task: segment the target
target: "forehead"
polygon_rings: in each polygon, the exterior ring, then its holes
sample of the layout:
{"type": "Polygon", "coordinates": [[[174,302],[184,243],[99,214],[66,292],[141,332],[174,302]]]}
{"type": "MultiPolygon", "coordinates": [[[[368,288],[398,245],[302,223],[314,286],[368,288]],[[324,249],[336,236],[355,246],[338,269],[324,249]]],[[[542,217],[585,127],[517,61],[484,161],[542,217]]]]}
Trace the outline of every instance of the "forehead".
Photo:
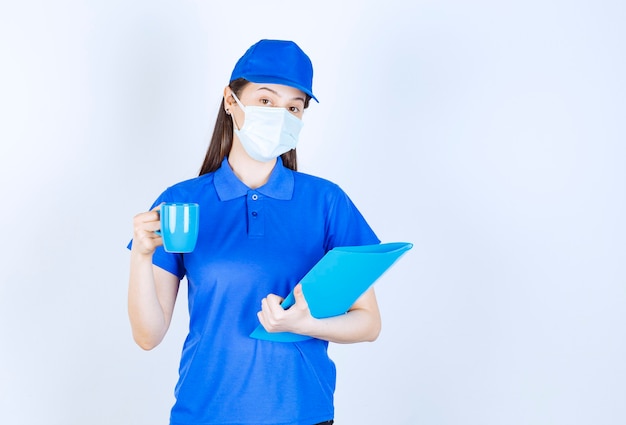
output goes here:
{"type": "Polygon", "coordinates": [[[302,91],[296,88],[289,86],[279,84],[261,83],[253,83],[251,82],[245,86],[242,95],[271,95],[288,100],[294,99],[304,101],[307,95],[302,91]]]}

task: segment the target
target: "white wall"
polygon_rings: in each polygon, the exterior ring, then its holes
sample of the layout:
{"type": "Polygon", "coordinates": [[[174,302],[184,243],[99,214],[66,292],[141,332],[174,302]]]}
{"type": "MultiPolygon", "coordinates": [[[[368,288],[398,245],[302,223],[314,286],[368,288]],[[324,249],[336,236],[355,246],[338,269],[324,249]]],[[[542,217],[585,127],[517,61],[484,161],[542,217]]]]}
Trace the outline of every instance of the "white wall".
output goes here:
{"type": "Polygon", "coordinates": [[[337,424],[626,424],[626,224],[625,118],[626,114],[626,7],[620,1],[331,1],[325,2],[259,1],[5,1],[0,4],[0,213],[2,225],[0,287],[0,422],[15,424],[166,424],[186,325],[184,302],[179,303],[172,329],[161,346],[147,354],[132,344],[126,313],[127,251],[132,215],[145,209],[166,186],[197,174],[223,89],[237,58],[259,38],[294,39],[314,59],[316,103],[308,110],[299,150],[302,170],[334,180],[350,194],[383,241],[411,240],[416,247],[376,285],[385,328],[376,343],[331,347],[340,372],[336,397],[337,424]]]}

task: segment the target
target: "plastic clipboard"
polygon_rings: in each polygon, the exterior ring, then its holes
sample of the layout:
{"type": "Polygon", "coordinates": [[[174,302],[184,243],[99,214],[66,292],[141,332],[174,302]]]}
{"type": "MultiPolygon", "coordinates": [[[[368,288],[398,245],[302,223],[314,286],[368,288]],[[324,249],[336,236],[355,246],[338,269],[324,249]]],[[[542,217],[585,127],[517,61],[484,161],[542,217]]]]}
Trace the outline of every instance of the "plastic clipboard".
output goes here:
{"type": "MultiPolygon", "coordinates": [[[[404,254],[414,246],[409,242],[393,242],[381,244],[358,246],[338,247],[331,250],[301,279],[303,293],[312,315],[317,318],[333,317],[347,312],[357,299],[397,261],[404,254]]],[[[260,325],[249,335],[254,338],[279,342],[295,342],[309,339],[312,337],[285,332],[277,333],[269,333],[260,325]]],[[[286,309],[296,302],[292,291],[280,305],[286,309]]]]}

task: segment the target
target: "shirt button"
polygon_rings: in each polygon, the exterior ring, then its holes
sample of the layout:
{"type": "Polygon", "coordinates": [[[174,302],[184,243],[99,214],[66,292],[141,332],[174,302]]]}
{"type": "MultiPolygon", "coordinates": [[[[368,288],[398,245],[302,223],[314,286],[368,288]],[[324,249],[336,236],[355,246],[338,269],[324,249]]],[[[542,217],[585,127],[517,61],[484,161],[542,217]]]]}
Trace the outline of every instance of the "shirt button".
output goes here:
{"type": "Polygon", "coordinates": [[[254,194],[251,196],[252,200],[256,201],[258,199],[258,195],[256,194],[254,194]]]}
{"type": "Polygon", "coordinates": [[[258,213],[255,211],[254,211],[251,213],[253,217],[257,217],[258,213]]]}

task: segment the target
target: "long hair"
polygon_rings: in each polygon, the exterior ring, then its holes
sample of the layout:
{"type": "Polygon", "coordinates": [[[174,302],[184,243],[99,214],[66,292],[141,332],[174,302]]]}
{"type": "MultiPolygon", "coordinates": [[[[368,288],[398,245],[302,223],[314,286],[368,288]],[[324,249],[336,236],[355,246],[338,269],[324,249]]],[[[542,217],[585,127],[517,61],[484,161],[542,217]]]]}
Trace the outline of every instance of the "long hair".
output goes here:
{"type": "MultiPolygon", "coordinates": [[[[233,124],[232,119],[225,111],[224,98],[222,100],[216,120],[214,129],[199,175],[209,173],[219,169],[223,160],[229,153],[231,149],[233,140],[233,124]]],[[[287,168],[297,171],[297,157],[296,148],[281,155],[283,163],[287,168]]],[[[242,78],[230,82],[229,86],[236,95],[240,97],[241,92],[249,82],[242,78]]],[[[309,105],[311,97],[306,95],[304,107],[306,109],[309,105]]]]}

